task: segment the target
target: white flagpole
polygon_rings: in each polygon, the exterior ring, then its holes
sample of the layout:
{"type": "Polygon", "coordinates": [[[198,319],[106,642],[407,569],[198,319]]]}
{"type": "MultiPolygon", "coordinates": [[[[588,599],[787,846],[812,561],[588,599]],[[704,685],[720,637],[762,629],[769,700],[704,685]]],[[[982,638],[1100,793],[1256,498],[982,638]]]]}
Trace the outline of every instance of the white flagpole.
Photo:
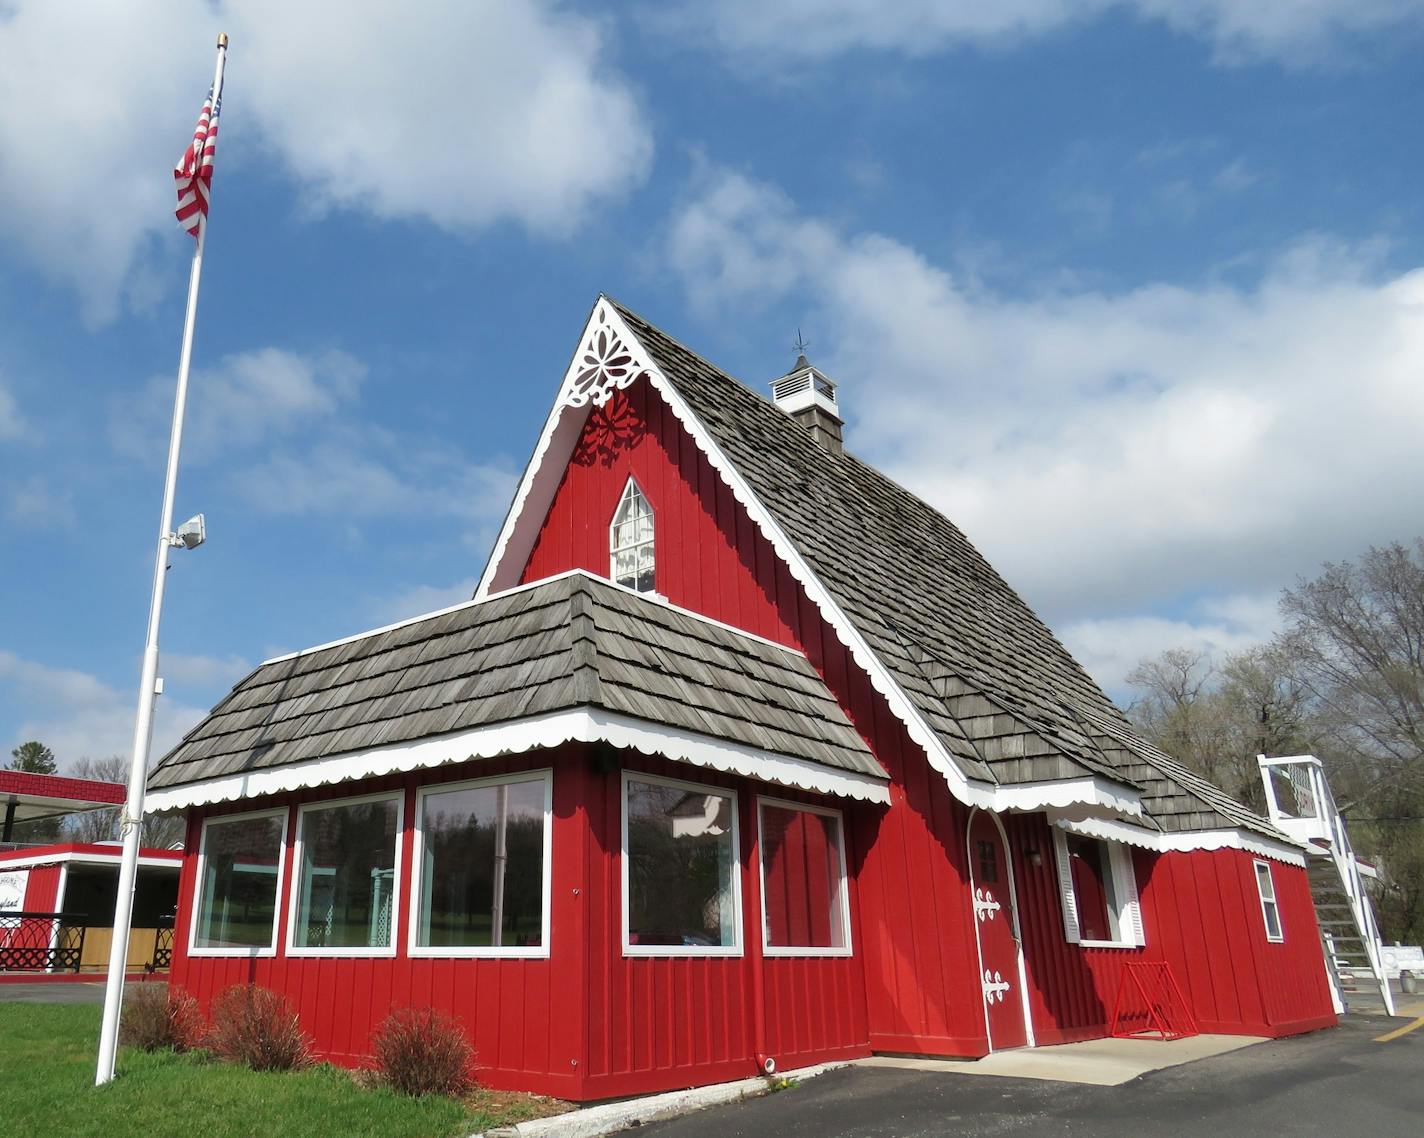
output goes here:
{"type": "MultiPolygon", "coordinates": [[[[113,1080],[137,869],[154,708],[158,692],[159,632],[169,549],[173,546],[172,519],[206,228],[205,216],[200,224],[192,262],[167,463],[163,503],[133,739],[127,798],[122,819],[123,844],[95,1081],[98,1086],[113,1080]]],[[[219,36],[213,92],[215,113],[222,89],[227,43],[226,34],[219,36]]]]}

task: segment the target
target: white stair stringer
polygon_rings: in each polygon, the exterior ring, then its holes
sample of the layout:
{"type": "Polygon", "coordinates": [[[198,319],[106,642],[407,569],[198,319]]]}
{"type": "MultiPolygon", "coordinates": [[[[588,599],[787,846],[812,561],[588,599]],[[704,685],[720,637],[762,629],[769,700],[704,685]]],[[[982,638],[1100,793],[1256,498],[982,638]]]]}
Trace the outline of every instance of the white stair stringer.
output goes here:
{"type": "Polygon", "coordinates": [[[1321,762],[1314,756],[1270,758],[1261,754],[1259,760],[1271,822],[1286,833],[1308,844],[1310,886],[1324,947],[1328,976],[1337,1013],[1350,1011],[1351,981],[1369,978],[1369,988],[1377,990],[1386,1015],[1395,1015],[1393,997],[1382,957],[1382,944],[1373,908],[1363,881],[1365,873],[1350,844],[1347,830],[1326,781],[1321,762]]]}

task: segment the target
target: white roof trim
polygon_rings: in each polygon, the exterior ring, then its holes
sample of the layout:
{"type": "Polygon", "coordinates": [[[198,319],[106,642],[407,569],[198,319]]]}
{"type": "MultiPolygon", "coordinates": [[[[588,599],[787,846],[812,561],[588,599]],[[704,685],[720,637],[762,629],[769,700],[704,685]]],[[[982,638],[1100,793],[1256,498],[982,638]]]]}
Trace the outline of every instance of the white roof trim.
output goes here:
{"type": "Polygon", "coordinates": [[[994,787],[992,810],[999,812],[1011,811],[1024,812],[1063,808],[1090,803],[1119,814],[1140,817],[1143,811],[1140,795],[1131,789],[1096,777],[1091,777],[1009,786],[994,787]]]}
{"type": "Polygon", "coordinates": [[[383,634],[404,627],[486,603],[494,598],[538,588],[566,578],[583,577],[605,586],[662,606],[699,622],[721,628],[804,659],[805,653],[798,648],[769,639],[668,601],[663,595],[655,593],[640,593],[580,567],[524,584],[501,590],[496,594],[482,596],[376,628],[356,633],[334,640],[264,660],[259,667],[286,661],[383,634]]]}
{"type": "MultiPolygon", "coordinates": [[[[0,854],[0,872],[53,864],[70,864],[119,865],[122,859],[121,854],[96,854],[79,851],[66,851],[57,853],[26,855],[12,859],[0,854]]],[[[172,851],[173,856],[161,858],[145,855],[139,857],[138,862],[139,867],[181,868],[183,851],[172,851]]]]}
{"type": "Polygon", "coordinates": [[[585,707],[406,743],[352,752],[150,791],[146,801],[146,810],[160,812],[245,799],[486,758],[552,748],[567,742],[601,742],[711,769],[811,791],[877,803],[889,803],[888,784],[883,779],[835,768],[605,711],[585,707]]]}
{"type": "Polygon", "coordinates": [[[945,780],[952,794],[966,804],[993,810],[1035,808],[1017,801],[1053,803],[1067,794],[1081,793],[1087,796],[1063,801],[1098,804],[1135,815],[1142,814],[1140,797],[1126,787],[1110,787],[1106,780],[1092,778],[1035,786],[1003,788],[965,776],[897,682],[832,597],[780,527],[663,374],[607,298],[600,296],[579,341],[581,348],[575,353],[480,581],[475,598],[481,599],[515,586],[514,574],[526,563],[565,468],[547,469],[550,453],[570,456],[589,413],[589,399],[576,381],[584,366],[582,349],[592,331],[603,325],[620,335],[634,358],[628,369],[629,382],[644,374],[717,472],[873,684],[945,780]]]}
{"type": "Polygon", "coordinates": [[[1063,830],[1085,836],[1123,843],[1158,852],[1183,852],[1229,848],[1238,849],[1298,867],[1306,866],[1306,857],[1302,850],[1241,829],[1200,830],[1171,833],[1150,830],[1112,819],[1093,818],[1077,820],[1065,817],[1055,818],[1050,815],[1050,822],[1063,830]]]}

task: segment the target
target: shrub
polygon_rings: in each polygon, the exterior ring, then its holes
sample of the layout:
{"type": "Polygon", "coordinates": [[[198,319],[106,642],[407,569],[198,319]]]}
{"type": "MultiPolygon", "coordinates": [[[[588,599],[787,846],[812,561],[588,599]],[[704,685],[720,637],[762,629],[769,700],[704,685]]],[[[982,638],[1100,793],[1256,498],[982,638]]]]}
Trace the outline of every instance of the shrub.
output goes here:
{"type": "Polygon", "coordinates": [[[123,1044],[151,1051],[170,1048],[176,1051],[184,1051],[200,1045],[204,1033],[203,1024],[197,1001],[187,993],[170,990],[166,984],[147,982],[134,985],[129,988],[121,1020],[120,1040],[123,1044]]]}
{"type": "Polygon", "coordinates": [[[285,998],[278,993],[253,985],[234,985],[214,998],[211,1009],[212,1024],[207,1042],[213,1051],[223,1058],[244,1063],[254,1070],[289,1070],[306,1066],[311,1060],[309,1041],[301,1030],[297,1015],[285,998]]]}
{"type": "Polygon", "coordinates": [[[377,1073],[381,1081],[400,1093],[417,1096],[431,1093],[458,1097],[473,1085],[472,1067],[474,1051],[458,1023],[453,1017],[429,1007],[412,1007],[396,1010],[379,1026],[372,1038],[377,1073]]]}

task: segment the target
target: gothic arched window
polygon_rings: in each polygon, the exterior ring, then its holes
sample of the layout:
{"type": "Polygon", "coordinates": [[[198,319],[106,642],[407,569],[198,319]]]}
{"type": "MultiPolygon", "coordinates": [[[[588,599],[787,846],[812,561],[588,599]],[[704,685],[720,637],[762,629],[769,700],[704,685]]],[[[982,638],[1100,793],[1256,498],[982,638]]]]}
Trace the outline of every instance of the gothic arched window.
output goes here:
{"type": "Polygon", "coordinates": [[[610,527],[610,576],[617,583],[641,593],[652,593],[655,589],[654,552],[654,521],[652,508],[634,479],[630,477],[621,496],[610,527]]]}

